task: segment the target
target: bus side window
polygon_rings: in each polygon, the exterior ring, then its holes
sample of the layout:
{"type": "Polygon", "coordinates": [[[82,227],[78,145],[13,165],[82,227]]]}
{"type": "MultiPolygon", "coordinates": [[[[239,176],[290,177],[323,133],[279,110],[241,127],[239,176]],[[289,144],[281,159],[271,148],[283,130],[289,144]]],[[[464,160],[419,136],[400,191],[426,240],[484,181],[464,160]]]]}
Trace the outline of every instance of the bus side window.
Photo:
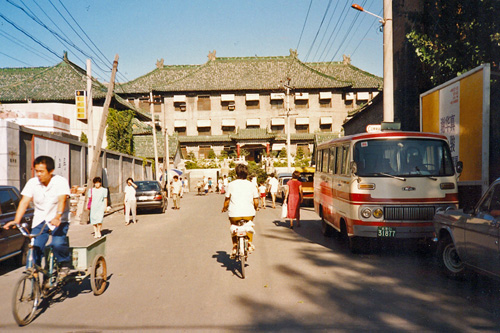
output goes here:
{"type": "Polygon", "coordinates": [[[337,146],[336,149],[336,174],[341,174],[342,172],[342,171],[343,151],[342,146],[337,146]]]}
{"type": "Polygon", "coordinates": [[[322,167],[321,171],[326,173],[327,171],[328,173],[328,169],[329,161],[328,163],[329,154],[329,150],[327,149],[323,149],[323,160],[322,167]]]}
{"type": "Polygon", "coordinates": [[[330,163],[329,171],[331,174],[335,174],[336,170],[335,171],[336,159],[336,151],[335,147],[331,147],[330,150],[330,163]]]}
{"type": "Polygon", "coordinates": [[[316,169],[317,171],[321,171],[322,169],[322,154],[323,150],[317,150],[316,155],[316,169]]]}
{"type": "Polygon", "coordinates": [[[343,152],[342,157],[342,170],[341,174],[345,175],[350,173],[348,171],[349,167],[348,158],[349,146],[343,146],[342,149],[343,152]]]}

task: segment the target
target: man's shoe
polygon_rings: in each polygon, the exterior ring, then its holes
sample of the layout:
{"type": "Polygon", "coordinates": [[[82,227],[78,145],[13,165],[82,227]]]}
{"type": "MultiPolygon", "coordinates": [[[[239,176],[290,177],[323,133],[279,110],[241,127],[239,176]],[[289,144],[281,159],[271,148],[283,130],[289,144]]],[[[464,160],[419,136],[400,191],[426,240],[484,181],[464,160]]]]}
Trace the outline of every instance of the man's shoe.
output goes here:
{"type": "Polygon", "coordinates": [[[60,268],[59,269],[58,274],[58,278],[61,280],[68,276],[70,274],[70,270],[69,263],[62,263],[60,268]]]}

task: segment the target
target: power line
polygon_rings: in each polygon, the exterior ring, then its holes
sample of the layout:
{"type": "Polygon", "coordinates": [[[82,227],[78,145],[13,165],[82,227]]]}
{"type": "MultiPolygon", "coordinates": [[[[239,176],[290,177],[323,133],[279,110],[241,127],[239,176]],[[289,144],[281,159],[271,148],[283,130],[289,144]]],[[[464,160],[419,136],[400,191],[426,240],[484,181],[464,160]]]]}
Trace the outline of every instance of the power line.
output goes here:
{"type": "Polygon", "coordinates": [[[335,15],[335,13],[337,9],[339,2],[337,2],[334,9],[333,10],[329,21],[327,26],[324,31],[323,36],[316,50],[316,52],[314,56],[313,55],[313,59],[316,59],[317,54],[320,49],[324,39],[326,35],[332,21],[335,15]]]}
{"type": "Polygon", "coordinates": [[[63,58],[59,55],[53,50],[34,37],[30,34],[18,26],[13,22],[0,13],[0,17],[5,20],[5,21],[11,25],[16,29],[21,32],[28,37],[41,46],[48,51],[54,55],[59,59],[63,58]]]}
{"type": "Polygon", "coordinates": [[[0,55],[1,54],[9,58],[24,64],[30,67],[34,67],[32,65],[18,59],[8,55],[9,54],[6,54],[0,51],[0,55]]]}
{"type": "Polygon", "coordinates": [[[1,30],[0,31],[0,35],[6,39],[32,53],[49,62],[53,62],[53,60],[48,58],[44,54],[40,52],[16,38],[1,30]]]}
{"type": "MultiPolygon", "coordinates": [[[[340,27],[338,31],[337,32],[337,27],[342,26],[346,18],[346,15],[344,14],[346,10],[346,8],[350,8],[349,7],[347,4],[343,9],[332,32],[326,44],[329,45],[331,39],[332,41],[332,42],[328,48],[328,50],[325,55],[326,56],[330,51],[333,46],[336,39],[340,31],[340,27]],[[343,19],[341,21],[340,17],[341,18],[343,19]],[[333,41],[332,38],[332,36],[333,37],[333,41]]],[[[323,59],[324,62],[323,54],[327,48],[327,46],[326,45],[325,48],[321,54],[319,60],[323,59]]]]}
{"type": "Polygon", "coordinates": [[[297,50],[298,50],[303,34],[307,21],[311,7],[313,0],[311,0],[309,6],[304,23],[299,39],[296,49],[297,50]]]}
{"type": "Polygon", "coordinates": [[[308,58],[315,42],[317,38],[323,24],[329,8],[331,8],[330,7],[332,0],[329,0],[329,2],[324,14],[322,20],[314,38],[310,48],[306,55],[305,60],[306,62],[308,58]]]}

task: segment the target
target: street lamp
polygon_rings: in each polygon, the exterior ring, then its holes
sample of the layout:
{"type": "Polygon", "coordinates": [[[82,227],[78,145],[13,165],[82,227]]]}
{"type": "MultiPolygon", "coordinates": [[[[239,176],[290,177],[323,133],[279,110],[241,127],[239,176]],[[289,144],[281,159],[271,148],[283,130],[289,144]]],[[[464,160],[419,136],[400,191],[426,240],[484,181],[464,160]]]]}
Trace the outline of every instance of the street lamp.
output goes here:
{"type": "Polygon", "coordinates": [[[351,7],[355,9],[376,17],[379,18],[383,28],[383,56],[384,60],[383,65],[383,82],[384,86],[383,91],[383,122],[394,122],[394,106],[393,71],[393,43],[392,10],[392,0],[383,0],[384,18],[365,10],[364,8],[354,3],[351,7]]]}

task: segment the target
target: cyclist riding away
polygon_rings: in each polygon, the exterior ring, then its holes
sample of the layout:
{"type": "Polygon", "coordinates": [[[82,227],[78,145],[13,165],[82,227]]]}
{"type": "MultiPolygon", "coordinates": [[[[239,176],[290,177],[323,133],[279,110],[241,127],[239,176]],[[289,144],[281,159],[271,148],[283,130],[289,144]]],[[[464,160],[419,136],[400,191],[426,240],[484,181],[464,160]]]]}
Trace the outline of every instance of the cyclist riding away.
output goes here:
{"type": "MultiPolygon", "coordinates": [[[[259,197],[257,189],[251,182],[247,180],[248,172],[247,166],[243,164],[238,164],[235,169],[237,179],[228,184],[223,207],[222,212],[228,211],[229,220],[232,226],[236,226],[238,221],[243,220],[248,221],[252,221],[256,214],[256,210],[259,204],[258,197],[259,197]]],[[[231,259],[235,258],[237,246],[237,238],[232,229],[231,234],[233,246],[231,254],[231,259]]],[[[249,239],[249,251],[252,252],[255,248],[252,243],[253,237],[253,232],[248,232],[247,235],[249,239]]],[[[251,227],[248,229],[254,231],[251,227]]],[[[253,222],[250,223],[253,227],[253,222]]]]}
{"type": "Polygon", "coordinates": [[[61,176],[53,174],[55,167],[54,160],[48,156],[38,156],[33,163],[36,176],[29,180],[21,193],[22,197],[16,212],[15,219],[5,224],[4,228],[9,230],[10,227],[20,223],[31,201],[34,203],[34,215],[32,223],[32,234],[38,234],[43,227],[43,232],[35,238],[34,247],[34,257],[36,265],[41,265],[41,261],[47,241],[49,237],[49,228],[44,227],[46,221],[53,225],[51,246],[56,259],[60,267],[59,276],[61,278],[65,277],[69,272],[71,264],[71,260],[68,241],[66,236],[69,228],[69,206],[67,203],[70,193],[70,188],[67,180],[61,176]]]}

